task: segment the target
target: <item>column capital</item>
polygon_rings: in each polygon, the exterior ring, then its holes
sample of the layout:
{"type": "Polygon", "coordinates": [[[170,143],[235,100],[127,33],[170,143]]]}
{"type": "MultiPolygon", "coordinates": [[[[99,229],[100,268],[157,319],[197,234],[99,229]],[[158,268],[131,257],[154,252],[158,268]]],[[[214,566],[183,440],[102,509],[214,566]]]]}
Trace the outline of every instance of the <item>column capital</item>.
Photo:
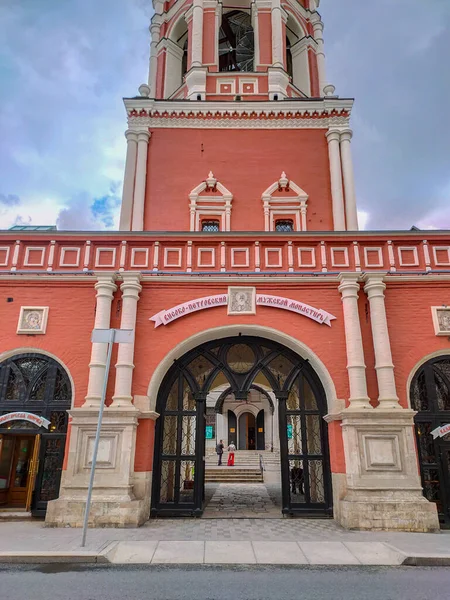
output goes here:
{"type": "Polygon", "coordinates": [[[97,271],[93,273],[97,277],[97,281],[94,286],[97,292],[104,291],[108,291],[111,295],[117,290],[117,286],[115,282],[117,275],[113,272],[99,272],[97,271]]]}
{"type": "Polygon", "coordinates": [[[139,131],[138,133],[137,131],[138,141],[139,142],[143,141],[144,142],[148,142],[151,136],[151,133],[148,131],[139,131]]]}
{"type": "Polygon", "coordinates": [[[127,129],[124,134],[128,143],[130,141],[137,142],[138,140],[138,136],[139,132],[135,130],[129,129],[127,129]]]}
{"type": "Polygon", "coordinates": [[[121,272],[122,281],[123,281],[120,287],[124,297],[133,297],[137,300],[139,300],[139,294],[142,290],[142,286],[140,284],[141,277],[142,277],[140,272],[121,272]]]}
{"type": "Polygon", "coordinates": [[[340,132],[341,138],[341,143],[342,141],[346,141],[350,142],[353,136],[353,132],[351,129],[347,129],[340,132]]]}
{"type": "Polygon", "coordinates": [[[339,292],[347,297],[350,296],[358,297],[358,293],[360,290],[360,275],[357,273],[341,273],[338,277],[340,284],[338,288],[339,292]]]}
{"type": "Polygon", "coordinates": [[[373,297],[376,295],[380,295],[384,296],[384,291],[386,288],[385,280],[386,272],[375,272],[373,273],[366,273],[362,279],[365,283],[364,290],[367,294],[369,298],[373,297]]]}
{"type": "Polygon", "coordinates": [[[331,129],[327,131],[326,136],[329,143],[333,141],[335,141],[339,142],[341,138],[341,131],[337,129],[331,129]]]}

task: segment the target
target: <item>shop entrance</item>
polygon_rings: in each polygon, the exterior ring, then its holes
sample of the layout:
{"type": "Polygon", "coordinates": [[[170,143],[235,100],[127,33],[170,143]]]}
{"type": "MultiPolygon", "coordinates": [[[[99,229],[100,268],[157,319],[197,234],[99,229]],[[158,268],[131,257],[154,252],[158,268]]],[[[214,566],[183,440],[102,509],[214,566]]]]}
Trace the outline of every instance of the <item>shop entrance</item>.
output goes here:
{"type": "Polygon", "coordinates": [[[20,435],[0,435],[0,507],[8,507],[29,510],[35,481],[35,477],[39,450],[40,436],[20,435]]]}
{"type": "Polygon", "coordinates": [[[256,420],[254,415],[250,412],[246,412],[240,415],[238,429],[239,427],[239,437],[238,450],[256,450],[256,420]]]}
{"type": "Polygon", "coordinates": [[[450,356],[442,356],[433,359],[424,364],[412,379],[410,396],[412,408],[417,411],[415,418],[415,428],[423,490],[424,496],[430,501],[436,503],[441,526],[445,528],[450,528],[450,433],[442,437],[433,438],[432,431],[437,428],[450,423],[450,356]]]}
{"type": "MultiPolygon", "coordinates": [[[[289,515],[332,516],[332,498],[327,425],[323,417],[327,414],[326,398],[320,380],[308,361],[278,343],[258,337],[240,336],[209,342],[192,350],[176,361],[165,376],[158,394],[156,409],[160,416],[156,424],[151,516],[201,516],[205,505],[205,484],[206,410],[207,402],[219,396],[218,404],[231,393],[236,404],[242,403],[243,412],[228,411],[228,442],[233,441],[241,452],[245,450],[264,450],[264,410],[250,412],[245,406],[248,402],[251,389],[257,386],[276,398],[280,449],[279,458],[281,485],[280,513],[289,515]],[[224,385],[230,386],[221,394],[224,385]]],[[[239,471],[237,462],[234,471],[239,471]]]]}
{"type": "Polygon", "coordinates": [[[31,512],[33,516],[45,516],[48,501],[58,498],[68,421],[68,410],[71,405],[72,392],[70,381],[66,372],[53,358],[37,353],[27,353],[14,356],[0,363],[0,508],[23,509],[31,512]],[[43,418],[50,423],[47,429],[20,417],[21,413],[43,418]],[[11,414],[19,415],[13,419],[9,418],[11,414]]]}

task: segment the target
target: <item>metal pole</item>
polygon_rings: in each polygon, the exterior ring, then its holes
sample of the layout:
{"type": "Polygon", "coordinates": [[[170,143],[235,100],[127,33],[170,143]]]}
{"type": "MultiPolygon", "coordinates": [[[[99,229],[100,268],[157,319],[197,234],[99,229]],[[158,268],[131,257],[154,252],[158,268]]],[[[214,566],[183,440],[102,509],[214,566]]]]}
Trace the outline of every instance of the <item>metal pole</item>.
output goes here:
{"type": "Polygon", "coordinates": [[[82,536],[81,547],[85,547],[88,524],[92,495],[95,472],[99,444],[102,419],[105,403],[108,380],[112,351],[115,335],[115,330],[111,328],[110,335],[111,335],[108,347],[107,359],[105,367],[105,373],[100,407],[99,412],[98,421],[92,459],[90,478],[86,503],[85,513],[82,536]]]}

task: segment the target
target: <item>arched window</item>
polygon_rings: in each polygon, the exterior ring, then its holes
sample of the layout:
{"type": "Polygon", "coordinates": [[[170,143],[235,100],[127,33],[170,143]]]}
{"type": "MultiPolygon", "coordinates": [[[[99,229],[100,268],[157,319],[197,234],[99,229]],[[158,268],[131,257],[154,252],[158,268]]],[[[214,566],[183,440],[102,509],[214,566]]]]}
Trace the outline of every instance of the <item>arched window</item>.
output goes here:
{"type": "Polygon", "coordinates": [[[279,232],[290,232],[294,231],[293,220],[291,219],[284,219],[282,220],[276,220],[275,225],[275,230],[279,232]]]}
{"type": "Polygon", "coordinates": [[[174,26],[166,40],[163,40],[166,50],[166,63],[165,78],[164,97],[167,98],[171,97],[173,93],[177,91],[183,83],[183,79],[188,69],[188,34],[187,25],[183,16],[174,26]]]}
{"type": "Polygon", "coordinates": [[[206,220],[202,221],[202,231],[209,232],[217,232],[221,229],[220,228],[219,220],[206,220]]]}
{"type": "Polygon", "coordinates": [[[287,37],[286,35],[286,70],[290,78],[293,79],[293,62],[291,48],[291,42],[288,35],[287,37]]]}
{"type": "Polygon", "coordinates": [[[224,72],[236,71],[247,72],[254,72],[254,57],[255,53],[254,34],[250,14],[236,10],[224,14],[222,18],[222,22],[219,34],[219,71],[224,72]]]}

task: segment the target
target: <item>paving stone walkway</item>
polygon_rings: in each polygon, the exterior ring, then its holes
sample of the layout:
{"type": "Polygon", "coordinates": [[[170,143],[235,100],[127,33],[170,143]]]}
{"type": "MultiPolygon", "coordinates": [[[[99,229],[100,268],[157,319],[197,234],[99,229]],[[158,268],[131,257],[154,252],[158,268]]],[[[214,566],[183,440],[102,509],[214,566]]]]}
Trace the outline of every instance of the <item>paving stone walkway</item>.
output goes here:
{"type": "Polygon", "coordinates": [[[203,518],[208,519],[236,518],[275,519],[282,519],[281,505],[276,505],[269,494],[267,487],[262,483],[249,483],[245,484],[231,483],[221,483],[214,485],[213,491],[207,483],[206,502],[203,518]]]}

